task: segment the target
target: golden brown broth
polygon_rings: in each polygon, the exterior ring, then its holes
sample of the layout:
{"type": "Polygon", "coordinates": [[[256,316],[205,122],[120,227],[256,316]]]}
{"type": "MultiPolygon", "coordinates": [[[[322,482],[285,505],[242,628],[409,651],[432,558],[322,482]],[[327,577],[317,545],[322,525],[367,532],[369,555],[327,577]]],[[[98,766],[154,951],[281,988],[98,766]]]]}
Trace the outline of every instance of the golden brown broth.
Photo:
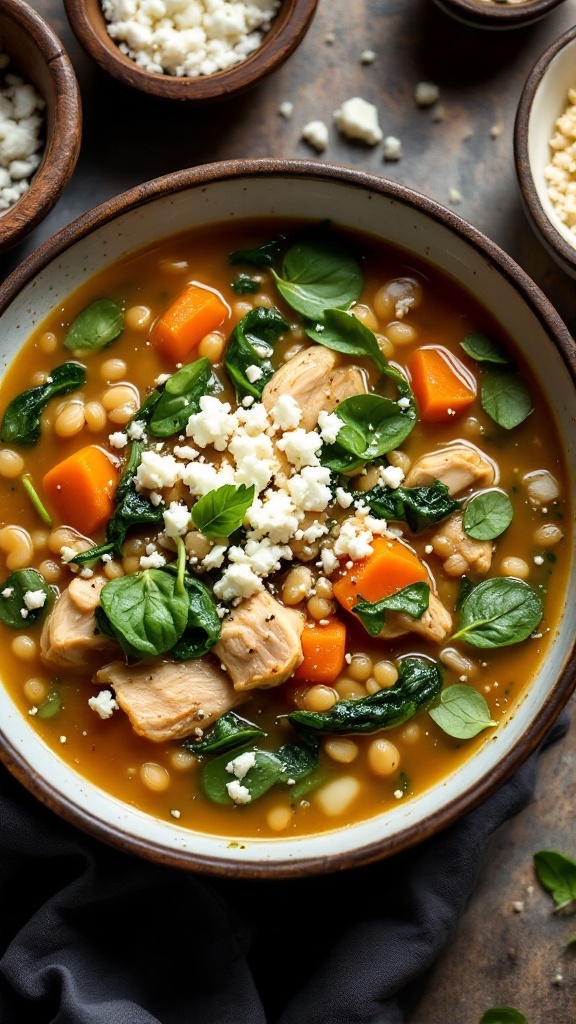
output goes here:
{"type": "MultiPolygon", "coordinates": [[[[494,426],[476,402],[465,415],[448,424],[418,424],[402,448],[412,461],[429,450],[460,437],[473,441],[500,466],[500,485],[513,498],[514,520],[507,532],[498,539],[490,575],[499,575],[503,557],[520,556],[530,565],[529,584],[546,588],[545,617],[539,630],[543,636],[509,648],[481,652],[463,643],[453,645],[476,664],[476,673],[467,680],[486,696],[493,718],[500,723],[512,713],[547,648],[561,612],[567,575],[570,518],[556,503],[545,512],[530,507],[520,481],[525,472],[546,468],[558,478],[563,496],[568,494],[566,468],[552,413],[544,403],[537,380],[517,358],[535,399],[535,409],[522,425],[508,433],[494,426]],[[552,559],[534,545],[533,534],[538,524],[561,520],[565,539],[554,547],[552,559]],[[465,420],[475,415],[483,433],[473,437],[465,432],[465,420]],[[545,556],[541,567],[532,561],[537,553],[545,556]]],[[[287,787],[276,787],[252,805],[228,808],[209,803],[198,789],[198,762],[184,771],[173,768],[173,756],[180,744],[154,744],[138,737],[121,711],[104,722],[88,707],[87,698],[97,691],[89,678],[65,673],[54,684],[54,673],[36,660],[26,662],[12,654],[10,644],[17,634],[4,629],[2,665],[3,681],[24,715],[32,708],[22,689],[29,678],[40,678],[52,689],[56,684],[65,700],[62,710],[51,720],[30,716],[30,725],[77,771],[122,800],[167,821],[176,810],[180,825],[232,837],[272,836],[267,820],[269,809],[291,806],[287,787]],[[141,765],[150,762],[166,766],[171,776],[168,790],[153,794],[140,779],[141,765]]],[[[255,300],[251,295],[239,298],[229,286],[239,270],[227,264],[226,255],[231,249],[258,245],[282,231],[290,235],[298,225],[265,221],[259,224],[221,225],[151,246],[106,269],[79,289],[34,332],[5,376],[0,392],[0,407],[31,384],[32,374],[48,371],[70,357],[62,345],[68,326],[84,307],[103,295],[120,300],[126,308],[141,304],[150,307],[154,318],[163,312],[188,280],[195,279],[219,290],[233,310],[227,333],[242,316],[237,304],[255,300]],[[45,331],[53,331],[59,341],[54,354],[43,353],[38,343],[45,331]],[[185,268],[169,267],[170,262],[187,261],[185,268]]],[[[360,753],[352,764],[338,765],[323,752],[321,762],[328,778],[343,774],[360,780],[360,794],[343,817],[327,818],[316,805],[314,792],[295,806],[283,836],[321,831],[377,814],[411,794],[419,794],[449,774],[495,734],[489,730],[470,742],[448,738],[423,710],[407,725],[383,733],[400,751],[399,769],[389,778],[376,778],[366,766],[366,752],[374,737],[354,737],[360,753]],[[420,729],[417,741],[413,741],[414,724],[420,729]]],[[[402,365],[419,345],[440,344],[454,351],[477,378],[478,368],[458,346],[468,330],[482,330],[510,349],[512,343],[484,309],[455,283],[416,258],[367,238],[350,237],[357,251],[362,253],[365,288],[360,301],[372,308],[375,292],[388,280],[402,276],[416,277],[423,286],[423,301],[407,318],[418,334],[415,344],[396,348],[393,360],[402,365]]],[[[173,371],[150,344],[147,331],[127,330],[110,348],[87,356],[88,380],[82,393],[85,401],[100,400],[107,386],[101,379],[100,367],[109,358],[122,358],[128,365],[127,379],[138,386],[142,401],[158,374],[173,371]]],[[[68,440],[57,440],[52,433],[57,399],[42,417],[43,440],[33,449],[22,449],[26,469],[39,489],[45,470],[85,444],[108,445],[108,433],[121,428],[108,422],[100,435],[85,431],[68,440]]],[[[270,734],[267,746],[275,750],[290,734],[275,722],[279,713],[292,710],[304,689],[291,682],[273,691],[255,692],[240,712],[263,726],[270,734]]],[[[367,653],[376,661],[416,652],[438,657],[438,649],[410,636],[387,642],[373,640],[354,622],[349,631],[348,651],[367,653]]],[[[18,481],[0,478],[2,526],[15,522],[33,531],[41,526],[18,481]]],[[[440,599],[453,609],[460,581],[443,576],[440,560],[424,551],[429,535],[407,538],[434,573],[440,599]]],[[[297,319],[275,290],[268,271],[262,287],[292,325],[297,319]]],[[[458,681],[458,674],[445,669],[445,686],[458,681]]],[[[36,552],[35,567],[48,556],[47,548],[36,552]]],[[[26,633],[38,641],[38,625],[26,633]]],[[[1,572],[7,573],[2,555],[1,572]]]]}

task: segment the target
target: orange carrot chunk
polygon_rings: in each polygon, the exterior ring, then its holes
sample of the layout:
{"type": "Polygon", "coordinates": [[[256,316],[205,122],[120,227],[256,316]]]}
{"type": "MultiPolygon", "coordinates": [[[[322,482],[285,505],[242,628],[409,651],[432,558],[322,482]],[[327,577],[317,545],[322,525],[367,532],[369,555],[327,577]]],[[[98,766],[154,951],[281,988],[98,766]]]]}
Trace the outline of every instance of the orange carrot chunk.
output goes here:
{"type": "Polygon", "coordinates": [[[229,308],[218,294],[210,290],[194,284],[190,284],[155,324],[152,333],[153,343],[164,356],[175,363],[184,362],[193,350],[208,333],[219,328],[229,314],[229,308]]]}
{"type": "Polygon", "coordinates": [[[346,626],[336,618],[330,618],[325,626],[317,623],[308,623],[304,628],[301,639],[304,659],[294,674],[293,679],[306,681],[317,684],[331,684],[341,672],[344,662],[346,642],[346,626]]]}
{"type": "Polygon", "coordinates": [[[360,597],[371,602],[376,602],[395,593],[412,583],[429,580],[427,571],[416,555],[399,541],[376,536],[372,541],[373,553],[366,558],[355,562],[351,569],[343,571],[340,577],[333,586],[334,595],[342,607],[349,611],[357,604],[360,597]]]}
{"type": "Polygon", "coordinates": [[[99,447],[88,446],[71,455],[48,471],[43,478],[43,487],[47,497],[57,511],[62,522],[85,534],[90,535],[108,521],[114,510],[114,495],[118,481],[118,472],[104,452],[99,447]]]}
{"type": "Polygon", "coordinates": [[[418,406],[421,419],[427,422],[436,422],[447,421],[468,407],[476,398],[476,388],[473,378],[464,365],[446,349],[439,347],[430,347],[416,350],[408,361],[413,390],[418,406]]]}

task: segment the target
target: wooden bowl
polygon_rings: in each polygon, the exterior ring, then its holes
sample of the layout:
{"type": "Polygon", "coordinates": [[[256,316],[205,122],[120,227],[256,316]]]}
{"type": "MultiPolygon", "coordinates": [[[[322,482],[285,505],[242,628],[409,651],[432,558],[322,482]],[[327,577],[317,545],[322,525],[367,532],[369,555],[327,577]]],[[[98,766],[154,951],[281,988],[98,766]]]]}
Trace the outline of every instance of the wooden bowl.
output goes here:
{"type": "Polygon", "coordinates": [[[482,0],[435,0],[438,6],[444,11],[464,23],[477,28],[498,29],[508,29],[525,27],[539,20],[565,1],[563,0],[528,0],[521,4],[510,4],[493,0],[486,2],[482,0]]]}
{"type": "Polygon", "coordinates": [[[549,195],[545,171],[553,156],[549,143],[554,133],[555,123],[566,107],[568,90],[576,85],[576,27],[573,27],[554,42],[540,57],[529,75],[520,98],[514,129],[514,149],[516,170],[524,207],[533,229],[549,253],[568,274],[576,278],[576,236],[560,218],[549,195]]]}
{"type": "Polygon", "coordinates": [[[10,208],[0,216],[0,252],[9,249],[23,239],[48,213],[56,203],[73,173],[80,149],[82,116],[79,89],[72,66],[59,39],[38,13],[21,0],[2,0],[0,7],[0,48],[11,57],[10,69],[32,84],[45,101],[45,147],[42,161],[32,180],[29,190],[10,208]]]}
{"type": "Polygon", "coordinates": [[[211,74],[192,77],[180,77],[143,70],[131,59],[122,53],[115,41],[108,35],[106,23],[99,0],[64,0],[64,5],[71,27],[81,45],[103,70],[124,84],[154,96],[181,101],[207,101],[226,98],[246,91],[281,65],[301,42],[314,16],[318,0],[282,0],[281,6],[260,47],[243,61],[228,69],[211,74]]]}

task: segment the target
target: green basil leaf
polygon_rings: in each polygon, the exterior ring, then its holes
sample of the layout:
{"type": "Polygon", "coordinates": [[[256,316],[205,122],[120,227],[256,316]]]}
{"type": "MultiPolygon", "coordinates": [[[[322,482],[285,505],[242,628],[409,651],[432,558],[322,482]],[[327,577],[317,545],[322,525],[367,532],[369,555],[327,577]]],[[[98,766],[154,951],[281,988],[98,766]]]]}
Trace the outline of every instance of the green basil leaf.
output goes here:
{"type": "Polygon", "coordinates": [[[566,948],[570,948],[574,946],[576,947],[576,934],[572,935],[566,944],[566,948]]]}
{"type": "Polygon", "coordinates": [[[95,351],[106,347],[119,337],[124,328],[124,314],[120,304],[110,299],[101,299],[95,301],[82,311],[74,321],[64,341],[64,346],[70,350],[86,349],[95,351]]]}
{"type": "Polygon", "coordinates": [[[245,315],[236,326],[228,343],[225,354],[225,366],[229,377],[234,387],[238,401],[249,395],[259,400],[266,384],[275,373],[271,361],[275,344],[280,336],[289,329],[289,325],[277,310],[261,307],[257,307],[245,315]],[[250,381],[246,375],[246,370],[252,366],[257,366],[262,372],[256,381],[250,381]]]}
{"type": "Polygon", "coordinates": [[[255,756],[255,764],[239,782],[244,787],[249,791],[251,803],[266,793],[279,779],[283,772],[283,765],[279,758],[270,752],[257,750],[253,751],[250,747],[237,749],[208,762],[202,770],[201,783],[204,794],[214,803],[226,805],[230,805],[234,803],[228,792],[227,785],[235,780],[235,775],[227,770],[227,765],[237,757],[246,752],[253,752],[255,756]]]}
{"type": "Polygon", "coordinates": [[[51,370],[46,383],[20,393],[9,404],[4,414],[0,428],[0,442],[7,444],[15,444],[25,446],[34,446],[39,439],[41,434],[40,416],[53,397],[66,395],[84,385],[86,381],[86,369],[78,362],[67,362],[51,370]]]}
{"type": "Polygon", "coordinates": [[[485,729],[497,724],[491,717],[487,703],[484,697],[472,687],[465,684],[454,684],[441,692],[439,705],[429,710],[429,715],[438,726],[449,736],[460,739],[468,739],[475,736],[485,729]]]}
{"type": "Polygon", "coordinates": [[[506,372],[489,371],[483,374],[480,395],[482,407],[494,422],[508,430],[512,429],[524,421],[532,410],[533,406],[530,392],[526,384],[514,371],[506,372]]]}
{"type": "Polygon", "coordinates": [[[236,295],[253,294],[259,291],[260,287],[260,282],[252,278],[246,274],[239,274],[237,278],[231,283],[231,286],[236,295]]]}
{"type": "Polygon", "coordinates": [[[511,361],[505,351],[503,350],[486,335],[480,332],[469,332],[461,343],[461,346],[466,353],[478,363],[487,363],[505,366],[511,365],[511,361]]]}
{"type": "MultiPolygon", "coordinates": [[[[172,656],[177,662],[201,657],[214,647],[220,638],[222,626],[212,594],[206,585],[199,579],[185,572],[183,579],[184,586],[188,595],[188,617],[186,626],[182,635],[172,649],[172,656]]],[[[173,566],[168,566],[167,571],[176,572],[173,566]]]]}
{"type": "Polygon", "coordinates": [[[206,358],[200,358],[172,374],[165,384],[159,400],[155,405],[149,423],[151,433],[158,437],[170,437],[184,430],[188,422],[189,417],[200,410],[200,398],[208,393],[212,372],[210,361],[206,358]]]}
{"type": "Polygon", "coordinates": [[[379,484],[367,492],[355,492],[354,497],[361,500],[370,507],[371,512],[374,517],[388,520],[405,521],[414,533],[422,532],[430,526],[443,520],[461,507],[461,502],[451,497],[448,488],[438,480],[433,485],[417,487],[400,487],[393,489],[379,484]]]}
{"type": "Polygon", "coordinates": [[[502,534],[509,526],[513,518],[513,507],[509,498],[504,492],[497,490],[486,490],[476,495],[466,504],[462,520],[464,532],[474,539],[483,541],[494,539],[502,534]]]}
{"type": "Polygon", "coordinates": [[[246,263],[259,267],[270,267],[280,257],[282,250],[282,240],[272,240],[255,249],[242,249],[231,252],[228,256],[228,260],[230,264],[246,263]]]}
{"type": "Polygon", "coordinates": [[[135,423],[145,430],[148,427],[163,393],[164,385],[163,384],[151,391],[141,406],[134,415],[127,425],[126,430],[135,423]]]}
{"type": "Polygon", "coordinates": [[[326,233],[308,234],[294,243],[286,253],[283,262],[281,276],[272,270],[277,287],[287,304],[311,321],[321,321],[326,309],[346,309],[359,298],[363,285],[363,276],[359,264],[345,247],[326,233]]]}
{"type": "Polygon", "coordinates": [[[462,603],[460,625],[459,631],[453,635],[452,639],[461,638],[471,645],[480,648],[500,647],[522,642],[536,629],[543,615],[543,609],[540,597],[529,585],[519,579],[504,577],[495,577],[485,580],[474,587],[462,603]]]}
{"type": "Polygon", "coordinates": [[[395,401],[375,394],[367,394],[353,396],[343,401],[334,411],[344,424],[340,430],[336,441],[332,444],[323,446],[321,459],[324,466],[339,472],[345,472],[379,458],[388,452],[399,447],[412,431],[416,422],[416,415],[414,407],[402,410],[395,401]]]}
{"type": "Polygon", "coordinates": [[[0,586],[0,622],[14,630],[27,629],[44,616],[54,597],[54,592],[46,582],[41,574],[32,568],[14,570],[0,586]],[[44,595],[44,604],[39,608],[28,609],[25,600],[25,594],[39,592],[44,595]],[[27,614],[22,616],[22,610],[27,614]]]}
{"type": "Polygon", "coordinates": [[[42,719],[48,719],[53,717],[62,710],[62,697],[58,691],[50,691],[39,706],[37,707],[36,717],[42,719]]]}
{"type": "Polygon", "coordinates": [[[426,582],[416,582],[381,600],[373,603],[361,598],[352,610],[360,619],[367,632],[374,637],[378,637],[384,627],[386,611],[402,612],[416,619],[420,619],[429,606],[430,588],[426,582]]]}
{"type": "Polygon", "coordinates": [[[527,1019],[523,1013],[511,1007],[494,1007],[485,1012],[481,1019],[480,1024],[528,1024],[527,1019]]]}
{"type": "Polygon", "coordinates": [[[242,525],[245,514],[252,504],[255,492],[254,484],[249,487],[242,484],[238,486],[227,484],[207,493],[198,499],[191,511],[191,517],[197,529],[209,537],[223,538],[229,536],[242,525]]]}
{"type": "Polygon", "coordinates": [[[388,370],[388,364],[380,349],[377,339],[373,332],[351,313],[341,309],[326,309],[320,322],[305,327],[305,334],[314,341],[330,349],[349,355],[364,357],[369,356],[384,373],[388,370]]]}
{"type": "Polygon", "coordinates": [[[303,728],[305,735],[310,730],[323,734],[370,733],[392,728],[412,718],[418,710],[437,696],[442,686],[442,674],[438,664],[422,657],[409,656],[400,660],[398,681],[392,686],[366,697],[338,700],[329,711],[321,712],[296,711],[287,715],[288,720],[300,732],[303,728]]]}
{"type": "Polygon", "coordinates": [[[183,747],[196,756],[218,754],[231,751],[240,746],[245,747],[256,740],[265,737],[266,733],[262,729],[232,712],[228,712],[216,721],[210,729],[206,730],[200,740],[195,741],[190,737],[183,742],[183,747]]]}
{"type": "Polygon", "coordinates": [[[533,858],[535,870],[538,878],[543,887],[551,893],[557,910],[562,909],[576,911],[576,860],[554,850],[543,850],[534,854],[533,858]]]}
{"type": "Polygon", "coordinates": [[[97,622],[106,633],[108,627],[129,658],[137,660],[166,653],[171,650],[183,634],[188,620],[189,600],[186,588],[181,586],[176,576],[162,569],[149,569],[112,580],[103,587],[100,594],[100,605],[96,611],[97,622]],[[102,615],[107,620],[103,624],[102,615]]]}

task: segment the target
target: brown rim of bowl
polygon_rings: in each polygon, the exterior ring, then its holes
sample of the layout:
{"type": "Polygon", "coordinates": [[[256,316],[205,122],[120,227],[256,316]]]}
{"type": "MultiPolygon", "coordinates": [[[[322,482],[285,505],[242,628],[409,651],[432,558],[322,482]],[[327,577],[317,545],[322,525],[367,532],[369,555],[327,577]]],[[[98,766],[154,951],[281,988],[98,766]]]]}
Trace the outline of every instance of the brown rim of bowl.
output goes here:
{"type": "Polygon", "coordinates": [[[73,67],[59,38],[34,9],[19,0],[2,0],[2,14],[6,14],[28,34],[41,52],[46,63],[54,92],[54,121],[51,135],[47,142],[42,162],[28,191],[8,210],[0,217],[0,252],[15,245],[41,221],[55,205],[74,171],[80,150],[82,117],[80,93],[73,67]]]}
{"type": "Polygon", "coordinates": [[[514,152],[517,174],[522,198],[526,211],[541,235],[549,252],[554,256],[559,254],[566,264],[576,270],[576,248],[570,245],[550,221],[540,201],[535,185],[529,158],[528,146],[529,124],[532,106],[538,89],[552,61],[565,46],[576,38],[576,25],[551,44],[540,57],[530,73],[522,91],[517,110],[514,127],[514,152]]]}
{"type": "Polygon", "coordinates": [[[565,0],[528,0],[524,3],[519,5],[509,5],[495,2],[485,3],[481,0],[435,0],[441,8],[465,21],[478,27],[495,28],[510,28],[526,26],[539,19],[561,4],[565,0]]]}
{"type": "MultiPolygon", "coordinates": [[[[530,307],[558,351],[576,387],[576,348],[567,328],[551,304],[530,278],[505,252],[474,227],[433,200],[398,183],[346,167],[308,161],[259,159],[225,161],[176,172],[143,184],[113,198],[85,214],[53,236],[23,262],[0,287],[0,316],[18,293],[53,260],[93,230],[111,222],[117,216],[192,186],[200,187],[242,177],[282,177],[334,181],[382,195],[422,213],[447,227],[493,264],[530,307]]],[[[159,863],[225,877],[272,879],[330,873],[366,865],[383,857],[403,851],[453,823],[477,807],[503,784],[540,744],[572,693],[576,682],[576,640],[538,718],[526,730],[516,747],[492,770],[445,807],[394,837],[385,837],[360,848],[331,857],[309,857],[297,862],[269,863],[246,859],[233,864],[219,858],[171,850],[126,834],[121,829],[96,819],[89,811],[62,798],[47,779],[32,775],[20,750],[15,748],[0,730],[0,758],[25,787],[63,819],[109,845],[159,863]]]]}
{"type": "Polygon", "coordinates": [[[193,77],[178,77],[150,72],[140,68],[128,57],[124,55],[106,32],[106,22],[98,0],[64,0],[64,7],[73,32],[84,49],[102,69],[123,84],[157,97],[182,101],[206,101],[222,99],[241,93],[272,72],[288,58],[302,40],[315,13],[318,0],[285,0],[261,45],[254,53],[233,67],[210,75],[193,77]]]}

